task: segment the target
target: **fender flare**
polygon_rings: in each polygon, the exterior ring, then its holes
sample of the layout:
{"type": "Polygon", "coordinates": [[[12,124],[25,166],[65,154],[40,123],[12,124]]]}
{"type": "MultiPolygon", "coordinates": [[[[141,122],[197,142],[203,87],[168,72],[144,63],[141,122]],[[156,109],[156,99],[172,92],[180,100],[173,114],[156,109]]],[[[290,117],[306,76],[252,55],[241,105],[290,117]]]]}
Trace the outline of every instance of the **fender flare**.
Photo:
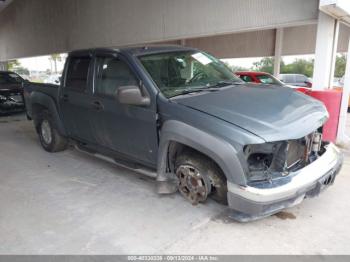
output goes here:
{"type": "MultiPolygon", "coordinates": [[[[31,105],[33,108],[33,105],[37,104],[46,107],[49,111],[53,118],[55,124],[58,131],[61,135],[66,136],[67,134],[62,121],[59,115],[57,108],[57,106],[53,98],[46,94],[39,92],[35,92],[34,90],[31,95],[30,102],[31,100],[31,105]]],[[[35,116],[32,111],[32,118],[35,119],[35,116]]]]}
{"type": "Polygon", "coordinates": [[[212,159],[222,170],[228,181],[235,184],[242,185],[246,184],[246,180],[243,169],[237,156],[237,151],[230,143],[194,127],[179,121],[173,120],[168,120],[163,125],[160,134],[160,139],[158,155],[157,176],[157,192],[161,194],[164,193],[174,193],[177,189],[177,179],[174,173],[170,172],[168,166],[168,158],[169,146],[171,142],[176,142],[192,148],[202,153],[212,159]]]}

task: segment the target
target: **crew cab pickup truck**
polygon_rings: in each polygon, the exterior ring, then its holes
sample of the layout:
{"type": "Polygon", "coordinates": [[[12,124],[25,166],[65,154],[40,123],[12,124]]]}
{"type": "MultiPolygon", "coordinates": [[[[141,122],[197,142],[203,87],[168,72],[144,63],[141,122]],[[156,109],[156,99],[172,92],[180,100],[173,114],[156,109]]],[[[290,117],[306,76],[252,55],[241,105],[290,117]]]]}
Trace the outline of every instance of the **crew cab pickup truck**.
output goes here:
{"type": "Polygon", "coordinates": [[[306,197],[316,196],[325,188],[332,184],[341,167],[343,155],[334,144],[322,141],[322,128],[329,115],[321,102],[285,87],[271,85],[261,88],[256,85],[245,83],[238,78],[222,63],[211,55],[196,49],[174,46],[151,46],[116,49],[96,49],[71,52],[67,59],[60,86],[47,84],[26,84],[24,93],[28,117],[32,119],[42,146],[46,151],[55,152],[66,149],[69,143],[86,152],[155,177],[158,194],[173,193],[178,191],[193,204],[204,202],[209,197],[228,206],[232,217],[240,221],[247,221],[267,216],[299,203],[306,197]]]}

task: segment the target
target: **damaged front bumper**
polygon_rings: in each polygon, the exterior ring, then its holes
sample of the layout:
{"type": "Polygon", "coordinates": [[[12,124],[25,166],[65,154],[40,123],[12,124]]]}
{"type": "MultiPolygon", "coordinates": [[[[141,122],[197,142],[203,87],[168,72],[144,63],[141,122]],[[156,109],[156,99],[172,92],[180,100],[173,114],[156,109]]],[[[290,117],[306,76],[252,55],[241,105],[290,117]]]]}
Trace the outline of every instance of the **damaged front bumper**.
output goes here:
{"type": "Polygon", "coordinates": [[[278,212],[283,209],[299,204],[306,197],[312,197],[317,195],[324,189],[333,183],[336,175],[339,173],[343,160],[342,152],[332,143],[326,146],[326,151],[315,161],[301,169],[284,177],[268,182],[263,182],[254,186],[241,186],[228,182],[228,200],[229,206],[232,210],[231,214],[232,218],[242,222],[250,221],[271,215],[278,212]]]}
{"type": "Polygon", "coordinates": [[[17,112],[21,112],[25,111],[25,106],[23,100],[23,98],[18,95],[17,97],[21,97],[17,99],[9,98],[1,99],[0,102],[0,115],[3,114],[13,113],[17,112]]]}

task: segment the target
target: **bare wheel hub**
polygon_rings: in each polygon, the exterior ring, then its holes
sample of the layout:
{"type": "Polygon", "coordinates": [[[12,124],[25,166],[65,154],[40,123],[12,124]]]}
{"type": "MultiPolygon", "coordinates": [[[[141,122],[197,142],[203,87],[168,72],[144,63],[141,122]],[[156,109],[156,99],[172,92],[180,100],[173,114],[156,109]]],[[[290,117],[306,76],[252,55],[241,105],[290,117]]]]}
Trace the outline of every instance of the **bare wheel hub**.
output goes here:
{"type": "Polygon", "coordinates": [[[182,195],[186,198],[194,205],[198,204],[200,202],[204,202],[209,194],[211,187],[209,179],[204,175],[201,174],[197,169],[192,166],[188,165],[181,165],[176,169],[176,174],[179,180],[179,190],[182,195]]]}
{"type": "Polygon", "coordinates": [[[50,144],[52,140],[52,136],[51,129],[49,122],[47,120],[43,120],[45,121],[42,121],[41,126],[41,131],[42,137],[45,143],[45,144],[49,145],[50,144]]]}

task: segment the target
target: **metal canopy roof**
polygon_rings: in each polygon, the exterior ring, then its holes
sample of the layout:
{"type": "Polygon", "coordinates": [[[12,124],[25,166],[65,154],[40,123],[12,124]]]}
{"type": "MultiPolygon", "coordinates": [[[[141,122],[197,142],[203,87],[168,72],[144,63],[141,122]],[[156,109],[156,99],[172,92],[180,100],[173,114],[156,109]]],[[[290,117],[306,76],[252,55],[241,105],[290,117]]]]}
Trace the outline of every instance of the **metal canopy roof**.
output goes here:
{"type": "Polygon", "coordinates": [[[12,0],[0,0],[0,12],[12,2],[12,0]]]}

